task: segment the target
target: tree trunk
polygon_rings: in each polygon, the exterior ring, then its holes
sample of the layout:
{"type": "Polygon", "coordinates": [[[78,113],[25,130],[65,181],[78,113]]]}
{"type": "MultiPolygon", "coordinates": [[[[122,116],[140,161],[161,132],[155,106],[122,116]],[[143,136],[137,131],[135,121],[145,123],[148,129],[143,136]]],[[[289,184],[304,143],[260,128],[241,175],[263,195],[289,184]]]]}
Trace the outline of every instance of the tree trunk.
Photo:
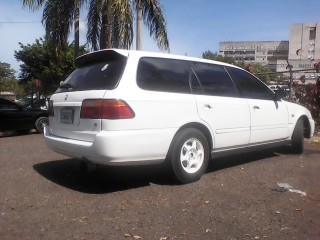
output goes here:
{"type": "Polygon", "coordinates": [[[75,41],[74,39],[75,44],[74,49],[74,58],[77,58],[79,54],[79,30],[80,12],[79,1],[76,1],[76,5],[74,21],[74,31],[75,37],[74,35],[75,41]]]}
{"type": "Polygon", "coordinates": [[[106,0],[103,2],[103,6],[102,11],[103,11],[102,16],[101,30],[100,39],[100,49],[112,48],[112,40],[111,42],[112,36],[110,18],[110,12],[111,10],[109,5],[110,1],[111,0],[106,0]]]}
{"type": "Polygon", "coordinates": [[[138,1],[137,12],[137,17],[136,34],[136,50],[142,50],[142,41],[141,37],[142,39],[141,33],[142,35],[142,10],[141,3],[142,2],[138,1]]]}

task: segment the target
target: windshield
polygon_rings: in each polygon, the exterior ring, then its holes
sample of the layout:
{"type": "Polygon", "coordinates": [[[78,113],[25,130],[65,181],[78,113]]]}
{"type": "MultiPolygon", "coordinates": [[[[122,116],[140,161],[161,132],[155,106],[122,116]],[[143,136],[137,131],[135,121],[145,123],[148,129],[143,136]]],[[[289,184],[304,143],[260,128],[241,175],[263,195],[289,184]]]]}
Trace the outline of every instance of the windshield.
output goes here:
{"type": "Polygon", "coordinates": [[[113,89],[117,87],[120,78],[124,69],[126,62],[126,58],[119,58],[115,59],[109,60],[92,61],[79,67],[71,73],[65,81],[61,83],[61,84],[56,92],[58,93],[61,92],[80,91],[91,90],[96,90],[113,89]]]}

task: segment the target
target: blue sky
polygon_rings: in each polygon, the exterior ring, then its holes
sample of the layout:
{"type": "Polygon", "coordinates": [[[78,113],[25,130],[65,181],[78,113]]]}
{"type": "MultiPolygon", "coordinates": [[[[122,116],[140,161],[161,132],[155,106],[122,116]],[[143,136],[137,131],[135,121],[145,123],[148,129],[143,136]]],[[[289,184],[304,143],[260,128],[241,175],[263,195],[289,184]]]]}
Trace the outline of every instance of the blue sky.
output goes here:
{"type": "MultiPolygon", "coordinates": [[[[209,50],[214,52],[218,51],[220,41],[265,41],[289,40],[290,25],[294,23],[316,22],[320,22],[320,0],[161,0],[167,25],[171,53],[176,54],[200,57],[204,51],[209,50]]],[[[18,72],[20,63],[15,60],[14,55],[14,50],[19,50],[19,46],[18,42],[25,44],[30,44],[34,43],[36,38],[41,38],[44,34],[44,29],[41,23],[42,11],[33,12],[26,8],[22,8],[22,0],[0,0],[0,62],[5,62],[10,64],[18,72]]],[[[143,50],[150,51],[159,51],[156,45],[145,30],[142,42],[143,50]]],[[[81,36],[81,44],[85,43],[86,26],[85,25],[86,16],[82,13],[81,36]]],[[[72,34],[69,40],[72,41],[72,34]]]]}

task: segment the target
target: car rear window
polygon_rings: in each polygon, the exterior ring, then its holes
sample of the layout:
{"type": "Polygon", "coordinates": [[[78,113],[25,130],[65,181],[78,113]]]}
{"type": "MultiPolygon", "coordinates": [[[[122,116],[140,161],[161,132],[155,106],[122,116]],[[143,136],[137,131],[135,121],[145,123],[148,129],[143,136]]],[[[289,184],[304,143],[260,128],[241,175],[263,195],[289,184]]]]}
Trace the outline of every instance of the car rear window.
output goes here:
{"type": "Polygon", "coordinates": [[[80,91],[91,90],[101,90],[108,89],[108,90],[116,88],[120,79],[126,64],[126,58],[120,58],[105,60],[90,61],[89,63],[82,65],[73,71],[68,77],[59,87],[56,92],[58,93],[61,92],[80,91]]]}

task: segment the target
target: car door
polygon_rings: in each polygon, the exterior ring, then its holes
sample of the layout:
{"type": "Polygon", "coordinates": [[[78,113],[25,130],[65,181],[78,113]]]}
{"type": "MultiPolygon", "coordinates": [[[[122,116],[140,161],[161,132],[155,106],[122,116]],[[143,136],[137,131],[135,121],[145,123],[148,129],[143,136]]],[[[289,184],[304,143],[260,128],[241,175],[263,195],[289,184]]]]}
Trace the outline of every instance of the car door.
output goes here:
{"type": "Polygon", "coordinates": [[[257,144],[282,140],[288,137],[289,131],[289,119],[287,107],[281,100],[277,100],[274,93],[262,82],[251,74],[240,69],[233,68],[229,68],[229,71],[233,79],[238,87],[241,94],[248,104],[250,109],[251,129],[250,144],[257,144]]]}
{"type": "Polygon", "coordinates": [[[248,105],[244,99],[240,98],[230,77],[223,66],[203,63],[194,63],[192,66],[192,90],[197,103],[199,117],[206,122],[212,129],[214,136],[214,150],[216,151],[233,148],[238,148],[247,146],[250,136],[250,113],[248,105]]]}
{"type": "Polygon", "coordinates": [[[1,99],[0,104],[0,123],[1,127],[0,128],[3,130],[12,130],[19,129],[30,128],[32,119],[31,114],[30,116],[30,111],[26,109],[23,109],[22,107],[15,103],[5,99],[1,99]]]}

